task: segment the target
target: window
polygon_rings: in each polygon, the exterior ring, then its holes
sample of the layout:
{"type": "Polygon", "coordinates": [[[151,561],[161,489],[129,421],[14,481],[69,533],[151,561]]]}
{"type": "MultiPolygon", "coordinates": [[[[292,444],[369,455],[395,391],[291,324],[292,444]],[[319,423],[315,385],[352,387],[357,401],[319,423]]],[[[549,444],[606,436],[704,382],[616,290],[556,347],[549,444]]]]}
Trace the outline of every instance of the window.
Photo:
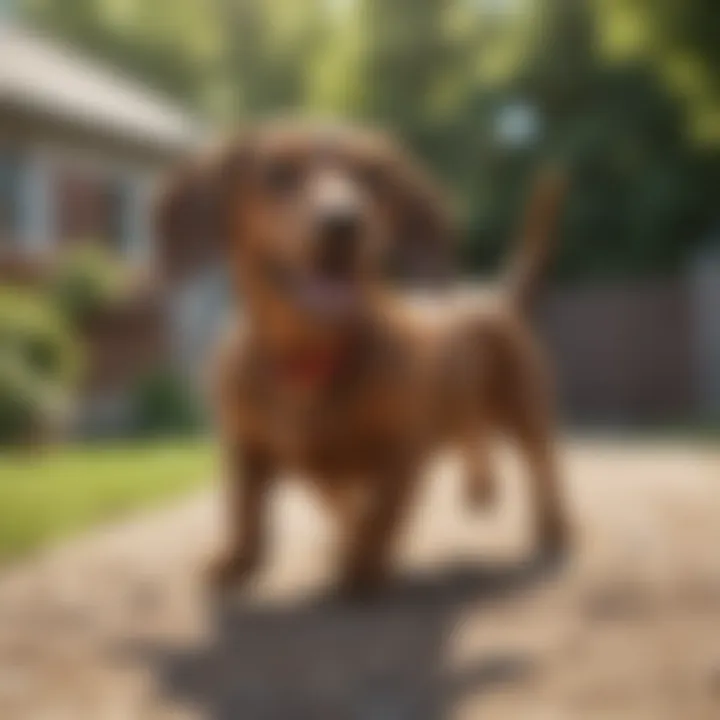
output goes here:
{"type": "Polygon", "coordinates": [[[5,248],[14,247],[17,243],[21,230],[21,182],[22,164],[19,156],[11,152],[0,150],[0,247],[5,248]]]}
{"type": "Polygon", "coordinates": [[[57,232],[60,245],[77,242],[95,242],[103,244],[119,252],[124,251],[128,205],[128,196],[127,187],[124,181],[111,175],[68,166],[64,166],[57,171],[54,182],[58,223],[57,232]]]}

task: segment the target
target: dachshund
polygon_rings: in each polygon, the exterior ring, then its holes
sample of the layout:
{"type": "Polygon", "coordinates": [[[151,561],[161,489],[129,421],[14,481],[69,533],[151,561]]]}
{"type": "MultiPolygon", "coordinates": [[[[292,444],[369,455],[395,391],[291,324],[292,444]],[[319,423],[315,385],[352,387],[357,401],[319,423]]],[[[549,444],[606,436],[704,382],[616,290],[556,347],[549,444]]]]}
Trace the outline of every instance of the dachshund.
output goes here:
{"type": "Polygon", "coordinates": [[[543,556],[559,557],[568,545],[568,531],[555,453],[551,386],[546,364],[526,320],[528,307],[544,271],[564,189],[564,175],[553,170],[542,173],[532,192],[515,259],[491,293],[436,292],[429,300],[398,288],[397,274],[404,269],[435,276],[447,274],[453,241],[448,207],[430,177],[394,141],[377,132],[356,127],[277,121],[246,131],[219,149],[189,160],[171,175],[157,206],[158,233],[164,258],[189,270],[213,259],[227,263],[241,316],[221,344],[211,375],[220,436],[225,458],[229,538],[209,573],[215,587],[227,588],[245,581],[264,559],[269,491],[283,470],[296,470],[312,484],[342,529],[339,588],[345,596],[360,596],[377,590],[388,575],[394,538],[409,507],[423,466],[441,449],[450,445],[461,450],[468,478],[468,497],[478,503],[493,498],[488,445],[499,432],[514,440],[527,462],[539,549],[543,556]]]}

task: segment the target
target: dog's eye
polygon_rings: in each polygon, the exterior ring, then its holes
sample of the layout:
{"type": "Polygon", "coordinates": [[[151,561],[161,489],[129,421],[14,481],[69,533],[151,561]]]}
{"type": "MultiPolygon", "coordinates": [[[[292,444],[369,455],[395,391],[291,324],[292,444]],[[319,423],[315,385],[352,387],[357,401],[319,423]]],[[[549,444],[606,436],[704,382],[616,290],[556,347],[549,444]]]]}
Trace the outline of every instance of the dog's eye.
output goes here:
{"type": "Polygon", "coordinates": [[[286,159],[274,161],[268,164],[265,170],[264,177],[264,183],[271,192],[278,194],[286,195],[294,191],[299,185],[302,175],[302,169],[299,163],[286,159]]]}
{"type": "Polygon", "coordinates": [[[369,164],[359,170],[359,179],[366,188],[371,191],[381,191],[385,188],[387,180],[387,176],[384,168],[377,164],[369,164]]]}

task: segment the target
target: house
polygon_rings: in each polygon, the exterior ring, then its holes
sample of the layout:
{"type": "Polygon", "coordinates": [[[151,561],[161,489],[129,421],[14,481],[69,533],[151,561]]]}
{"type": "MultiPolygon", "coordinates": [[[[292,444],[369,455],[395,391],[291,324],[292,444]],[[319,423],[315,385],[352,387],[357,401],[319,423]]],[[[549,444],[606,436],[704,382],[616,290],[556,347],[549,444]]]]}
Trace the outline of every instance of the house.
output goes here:
{"type": "Polygon", "coordinates": [[[165,165],[200,137],[201,127],[186,114],[139,85],[110,70],[98,66],[45,38],[8,23],[0,26],[0,241],[3,254],[33,257],[52,252],[81,239],[96,238],[110,244],[131,262],[145,262],[150,248],[147,205],[154,180],[165,165]]]}
{"type": "MultiPolygon", "coordinates": [[[[76,242],[106,243],[126,264],[149,272],[154,266],[150,205],[157,179],[171,162],[203,137],[203,128],[194,118],[140,84],[79,55],[74,50],[8,21],[0,22],[0,281],[34,282],[57,257],[76,242]]],[[[86,409],[92,415],[115,415],[133,374],[157,361],[168,351],[166,301],[152,285],[142,288],[124,308],[88,328],[92,360],[88,381],[86,409]]]]}

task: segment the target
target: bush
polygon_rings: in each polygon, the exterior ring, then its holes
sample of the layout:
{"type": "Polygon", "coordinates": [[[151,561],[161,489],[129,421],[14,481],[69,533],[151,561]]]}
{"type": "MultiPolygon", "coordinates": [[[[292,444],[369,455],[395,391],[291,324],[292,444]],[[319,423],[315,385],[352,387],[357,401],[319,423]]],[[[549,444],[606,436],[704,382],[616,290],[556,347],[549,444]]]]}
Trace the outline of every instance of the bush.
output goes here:
{"type": "Polygon", "coordinates": [[[82,244],[74,248],[63,257],[56,269],[50,284],[50,296],[64,315],[77,325],[90,316],[120,302],[127,295],[128,278],[121,264],[106,250],[100,244],[82,244]]]}
{"type": "Polygon", "coordinates": [[[10,359],[3,354],[0,358],[0,445],[30,441],[42,435],[44,431],[58,426],[67,415],[69,398],[62,387],[35,375],[30,368],[10,359]]]}
{"type": "Polygon", "coordinates": [[[182,378],[166,369],[159,369],[141,378],[136,387],[133,400],[134,429],[140,436],[151,437],[194,434],[199,431],[203,425],[201,413],[196,399],[187,383],[182,378]]]}
{"type": "Polygon", "coordinates": [[[43,430],[60,422],[68,407],[71,389],[77,378],[80,365],[79,349],[75,338],[62,317],[43,297],[31,292],[5,289],[0,291],[0,444],[27,440],[43,430]]]}

